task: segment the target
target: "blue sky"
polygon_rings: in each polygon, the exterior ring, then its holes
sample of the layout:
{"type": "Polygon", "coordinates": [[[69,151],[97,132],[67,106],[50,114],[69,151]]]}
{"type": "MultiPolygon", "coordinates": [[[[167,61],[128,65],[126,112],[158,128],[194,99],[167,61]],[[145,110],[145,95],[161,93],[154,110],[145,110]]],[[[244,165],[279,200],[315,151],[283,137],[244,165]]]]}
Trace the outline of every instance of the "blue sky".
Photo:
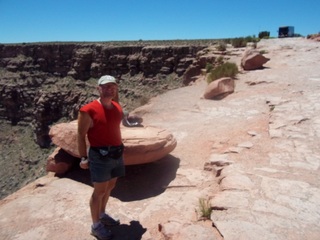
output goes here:
{"type": "Polygon", "coordinates": [[[55,41],[117,41],[140,40],[215,39],[239,37],[257,35],[262,31],[269,31],[271,36],[277,36],[278,26],[295,26],[295,33],[306,35],[320,32],[320,0],[222,0],[0,0],[0,43],[42,42],[55,41]]]}

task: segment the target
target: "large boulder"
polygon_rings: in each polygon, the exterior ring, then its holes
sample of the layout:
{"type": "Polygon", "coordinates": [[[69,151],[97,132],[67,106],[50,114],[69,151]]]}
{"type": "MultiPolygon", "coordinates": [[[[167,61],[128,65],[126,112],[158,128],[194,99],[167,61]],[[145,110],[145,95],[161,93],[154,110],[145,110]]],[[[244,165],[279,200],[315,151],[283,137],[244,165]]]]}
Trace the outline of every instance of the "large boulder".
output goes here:
{"type": "Polygon", "coordinates": [[[142,164],[151,162],[156,161],[164,157],[174,150],[177,144],[176,140],[172,134],[167,131],[163,129],[147,126],[149,127],[141,127],[131,128],[121,127],[123,142],[125,146],[124,157],[125,165],[131,165],[142,164]]]}
{"type": "MultiPolygon", "coordinates": [[[[124,159],[125,165],[131,165],[142,164],[156,161],[164,157],[174,150],[177,144],[176,140],[171,133],[163,129],[148,126],[134,127],[129,128],[127,127],[121,126],[122,138],[125,146],[124,155],[124,159]]],[[[80,156],[78,152],[77,141],[77,121],[73,121],[68,123],[62,123],[52,126],[48,135],[51,137],[52,142],[67,153],[74,157],[79,158],[80,156]]],[[[66,166],[60,162],[62,162],[61,157],[59,158],[51,155],[48,160],[47,169],[49,171],[55,171],[54,163],[59,164],[64,168],[66,166]],[[59,159],[59,161],[55,161],[55,159],[59,159]]],[[[87,140],[87,144],[89,147],[89,143],[87,140]]]]}
{"type": "Polygon", "coordinates": [[[233,79],[229,77],[225,77],[213,81],[209,84],[208,85],[203,96],[204,96],[205,99],[221,99],[229,94],[234,92],[235,84],[233,79]]]}
{"type": "MultiPolygon", "coordinates": [[[[71,121],[73,122],[66,123],[62,123],[54,125],[50,128],[49,135],[53,143],[71,155],[75,157],[80,157],[77,147],[77,125],[78,127],[77,121],[71,121]]],[[[87,140],[87,145],[89,144],[87,140]]]]}
{"type": "Polygon", "coordinates": [[[252,49],[248,49],[250,50],[246,50],[241,60],[241,65],[244,70],[252,70],[261,69],[265,63],[269,61],[270,59],[263,56],[258,50],[252,49]]]}

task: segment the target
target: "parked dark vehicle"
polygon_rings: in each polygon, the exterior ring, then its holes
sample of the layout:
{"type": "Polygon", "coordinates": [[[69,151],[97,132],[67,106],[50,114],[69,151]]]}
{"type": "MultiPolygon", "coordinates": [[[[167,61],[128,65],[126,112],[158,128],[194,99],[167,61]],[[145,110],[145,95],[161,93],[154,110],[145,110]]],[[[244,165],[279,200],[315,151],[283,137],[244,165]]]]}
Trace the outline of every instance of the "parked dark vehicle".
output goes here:
{"type": "Polygon", "coordinates": [[[278,37],[280,38],[287,37],[294,37],[294,27],[292,26],[282,26],[284,27],[279,27],[278,33],[278,37]]]}

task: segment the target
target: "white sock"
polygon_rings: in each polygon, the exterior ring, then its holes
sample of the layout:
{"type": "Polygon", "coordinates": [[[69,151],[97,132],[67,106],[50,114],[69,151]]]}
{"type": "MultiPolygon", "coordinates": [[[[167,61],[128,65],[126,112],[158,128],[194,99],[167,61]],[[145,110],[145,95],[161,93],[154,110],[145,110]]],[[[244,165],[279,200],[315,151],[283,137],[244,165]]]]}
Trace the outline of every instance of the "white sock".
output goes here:
{"type": "Polygon", "coordinates": [[[92,226],[94,229],[97,228],[100,223],[101,222],[96,222],[92,224],[92,226]]]}

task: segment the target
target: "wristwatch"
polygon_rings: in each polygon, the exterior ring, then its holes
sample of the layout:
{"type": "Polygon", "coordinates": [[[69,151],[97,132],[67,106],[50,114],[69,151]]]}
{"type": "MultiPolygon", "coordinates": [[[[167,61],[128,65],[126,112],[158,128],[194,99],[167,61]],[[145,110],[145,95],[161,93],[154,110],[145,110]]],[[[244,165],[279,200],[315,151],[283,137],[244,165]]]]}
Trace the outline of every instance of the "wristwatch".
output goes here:
{"type": "Polygon", "coordinates": [[[81,157],[81,163],[84,164],[88,163],[88,158],[86,157],[81,157]]]}

